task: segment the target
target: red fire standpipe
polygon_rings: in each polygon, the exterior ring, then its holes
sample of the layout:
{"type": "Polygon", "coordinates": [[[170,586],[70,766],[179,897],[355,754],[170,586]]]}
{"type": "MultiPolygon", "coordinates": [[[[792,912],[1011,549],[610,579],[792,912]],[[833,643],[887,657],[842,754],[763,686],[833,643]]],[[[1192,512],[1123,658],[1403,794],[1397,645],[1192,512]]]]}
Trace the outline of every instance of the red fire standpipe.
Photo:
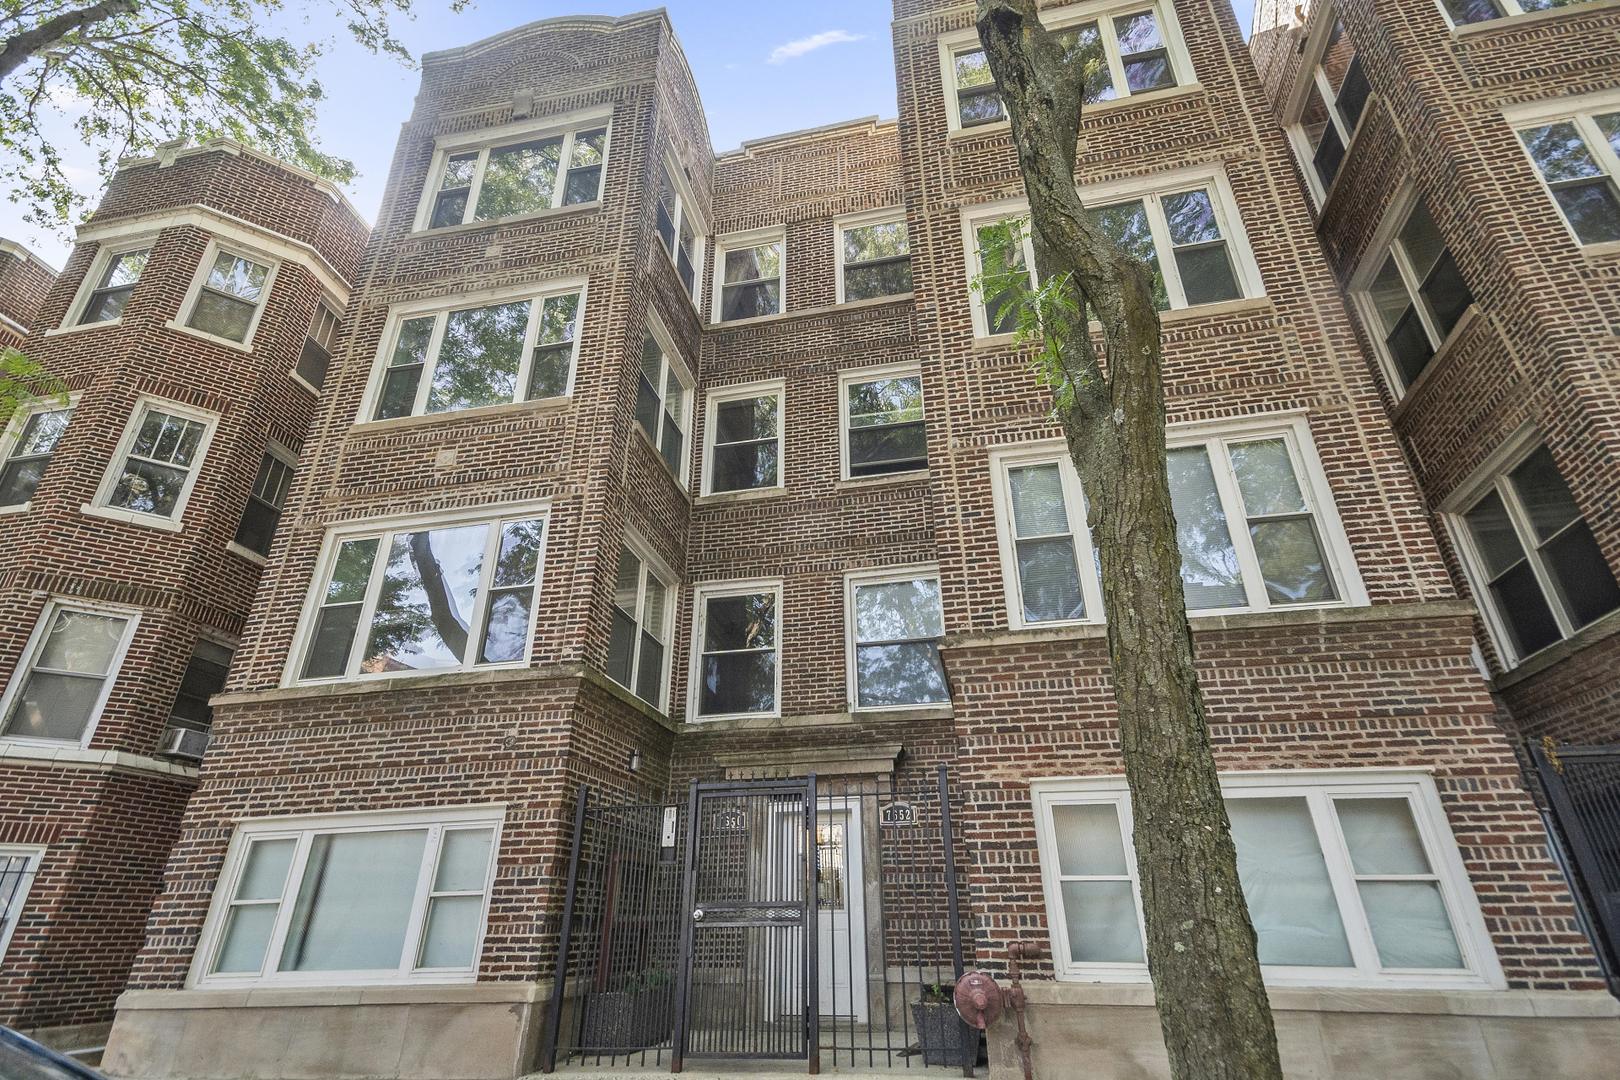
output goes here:
{"type": "Polygon", "coordinates": [[[1010,973],[1011,983],[1010,998],[1011,1004],[1017,1015],[1018,1027],[1016,1042],[1021,1054],[1025,1080],[1032,1080],[1031,1049],[1034,1042],[1027,1032],[1025,1024],[1026,999],[1019,976],[1019,958],[1034,960],[1041,951],[1035,944],[1017,943],[1009,947],[1010,973]]]}
{"type": "Polygon", "coordinates": [[[964,1039],[964,1077],[972,1077],[978,1049],[978,1032],[982,1032],[1001,1015],[1004,1007],[1004,993],[992,977],[984,972],[975,971],[964,976],[956,985],[954,1000],[959,1016],[970,1028],[977,1029],[969,1046],[964,1039]]]}

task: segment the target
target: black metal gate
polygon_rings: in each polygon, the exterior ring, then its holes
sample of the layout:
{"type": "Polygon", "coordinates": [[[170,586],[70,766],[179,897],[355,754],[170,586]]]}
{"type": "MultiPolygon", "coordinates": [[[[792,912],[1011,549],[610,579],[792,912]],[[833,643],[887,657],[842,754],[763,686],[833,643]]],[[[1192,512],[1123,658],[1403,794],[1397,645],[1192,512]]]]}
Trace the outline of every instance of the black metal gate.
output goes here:
{"type": "Polygon", "coordinates": [[[1539,776],[1550,802],[1557,830],[1574,865],[1573,885],[1586,912],[1589,929],[1612,991],[1620,997],[1620,746],[1558,747],[1531,745],[1539,776]]]}
{"type": "Polygon", "coordinates": [[[952,819],[952,793],[944,768],[902,779],[892,774],[692,782],[678,797],[616,800],[588,790],[580,792],[548,1025],[543,1035],[541,1070],[549,1073],[560,1063],[668,1065],[677,1072],[689,1057],[802,1059],[812,1074],[821,1067],[946,1066],[971,1076],[977,1033],[962,1029],[951,1006],[934,1004],[924,988],[952,985],[973,957],[964,943],[967,908],[955,870],[963,849],[952,819]]]}

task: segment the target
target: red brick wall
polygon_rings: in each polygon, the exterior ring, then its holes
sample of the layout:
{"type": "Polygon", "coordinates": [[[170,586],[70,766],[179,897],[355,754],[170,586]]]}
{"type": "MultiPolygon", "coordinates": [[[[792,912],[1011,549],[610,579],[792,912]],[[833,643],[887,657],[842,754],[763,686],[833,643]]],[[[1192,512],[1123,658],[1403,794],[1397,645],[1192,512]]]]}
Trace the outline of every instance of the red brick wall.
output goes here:
{"type": "MultiPolygon", "coordinates": [[[[0,316],[25,329],[31,325],[56,278],[56,272],[36,257],[15,251],[0,248],[0,294],[0,316]]],[[[0,334],[6,335],[4,344],[15,346],[20,344],[17,332],[11,327],[0,321],[0,334]]]]}

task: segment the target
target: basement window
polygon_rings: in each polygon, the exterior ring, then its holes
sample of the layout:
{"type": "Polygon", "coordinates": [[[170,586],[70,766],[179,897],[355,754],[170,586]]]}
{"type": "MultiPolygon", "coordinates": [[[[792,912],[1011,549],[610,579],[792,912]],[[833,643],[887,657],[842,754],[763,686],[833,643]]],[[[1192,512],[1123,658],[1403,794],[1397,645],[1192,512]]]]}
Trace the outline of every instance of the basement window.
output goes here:
{"type": "Polygon", "coordinates": [[[467,148],[441,148],[435,159],[435,184],[423,210],[425,218],[419,228],[432,229],[522,215],[600,200],[609,129],[604,125],[516,139],[510,142],[467,148]]]}
{"type": "Polygon", "coordinates": [[[195,961],[198,985],[358,985],[397,982],[474,982],[489,905],[503,810],[499,807],[471,807],[406,813],[341,814],[259,820],[239,827],[226,859],[195,961]]]}
{"type": "MultiPolygon", "coordinates": [[[[1271,986],[1505,987],[1474,894],[1431,779],[1405,771],[1357,770],[1248,775],[1225,774],[1221,779],[1243,889],[1256,931],[1263,976],[1271,986]]],[[[1094,981],[1147,981],[1138,865],[1132,841],[1132,799],[1123,776],[1034,782],[1038,845],[1059,978],[1094,981]]]]}

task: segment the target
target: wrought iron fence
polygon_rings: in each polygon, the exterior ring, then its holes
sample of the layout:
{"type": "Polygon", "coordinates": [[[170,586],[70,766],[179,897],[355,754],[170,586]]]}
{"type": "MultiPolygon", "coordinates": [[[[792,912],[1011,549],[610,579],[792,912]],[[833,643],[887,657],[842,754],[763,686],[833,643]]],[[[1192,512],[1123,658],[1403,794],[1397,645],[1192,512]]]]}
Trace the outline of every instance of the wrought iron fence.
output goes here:
{"type": "Polygon", "coordinates": [[[1556,823],[1555,841],[1562,840],[1560,855],[1573,862],[1572,883],[1612,991],[1620,997],[1620,746],[1555,746],[1545,745],[1529,747],[1556,823]]]}
{"type": "Polygon", "coordinates": [[[698,783],[661,800],[627,799],[590,791],[580,792],[550,1019],[541,1052],[544,1072],[560,1064],[681,1066],[686,1057],[771,1057],[804,1059],[809,1067],[953,1067],[970,1075],[978,1049],[978,1033],[961,1025],[951,1004],[929,1000],[928,987],[949,988],[972,960],[964,887],[955,873],[962,842],[951,818],[956,795],[942,766],[936,773],[794,778],[752,776],[698,783]]]}

